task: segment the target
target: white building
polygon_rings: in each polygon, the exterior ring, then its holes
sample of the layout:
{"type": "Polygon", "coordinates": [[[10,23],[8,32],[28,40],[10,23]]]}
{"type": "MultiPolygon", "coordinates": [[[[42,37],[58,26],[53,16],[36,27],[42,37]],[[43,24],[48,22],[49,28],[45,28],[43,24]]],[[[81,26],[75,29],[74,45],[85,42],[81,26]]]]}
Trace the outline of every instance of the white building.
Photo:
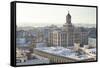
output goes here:
{"type": "Polygon", "coordinates": [[[83,61],[90,61],[94,60],[94,57],[90,55],[85,53],[86,52],[81,51],[77,51],[70,49],[62,47],[45,47],[41,48],[35,48],[34,51],[35,54],[48,58],[50,61],[50,63],[57,63],[70,62],[83,61]]]}

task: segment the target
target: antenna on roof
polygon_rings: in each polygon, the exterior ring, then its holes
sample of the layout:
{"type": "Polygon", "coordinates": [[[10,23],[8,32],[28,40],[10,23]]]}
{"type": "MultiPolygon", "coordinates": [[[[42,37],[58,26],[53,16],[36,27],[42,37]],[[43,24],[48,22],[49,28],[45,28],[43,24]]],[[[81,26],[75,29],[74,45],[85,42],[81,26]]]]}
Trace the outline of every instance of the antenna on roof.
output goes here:
{"type": "Polygon", "coordinates": [[[69,9],[68,12],[69,14],[69,9]]]}
{"type": "Polygon", "coordinates": [[[68,14],[69,12],[69,7],[68,9],[68,14]]]}

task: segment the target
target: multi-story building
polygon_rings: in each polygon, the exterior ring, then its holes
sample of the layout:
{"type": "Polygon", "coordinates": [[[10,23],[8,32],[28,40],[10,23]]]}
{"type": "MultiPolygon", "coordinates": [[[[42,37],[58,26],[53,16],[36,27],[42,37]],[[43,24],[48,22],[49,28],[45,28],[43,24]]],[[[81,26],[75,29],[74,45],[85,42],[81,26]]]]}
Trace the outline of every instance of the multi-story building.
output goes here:
{"type": "Polygon", "coordinates": [[[41,48],[35,48],[34,51],[35,54],[49,59],[50,63],[60,63],[71,62],[84,61],[91,61],[95,60],[95,59],[94,55],[92,55],[89,53],[82,51],[75,51],[67,48],[61,47],[43,47],[41,48]]]}
{"type": "Polygon", "coordinates": [[[68,13],[66,17],[66,22],[60,30],[59,28],[54,30],[50,32],[49,31],[49,36],[48,41],[49,39],[48,44],[50,44],[50,46],[58,46],[69,47],[73,47],[74,45],[74,43],[80,43],[81,47],[84,45],[87,45],[88,43],[88,32],[83,30],[84,29],[78,28],[73,26],[71,22],[71,16],[69,12],[68,13]]]}

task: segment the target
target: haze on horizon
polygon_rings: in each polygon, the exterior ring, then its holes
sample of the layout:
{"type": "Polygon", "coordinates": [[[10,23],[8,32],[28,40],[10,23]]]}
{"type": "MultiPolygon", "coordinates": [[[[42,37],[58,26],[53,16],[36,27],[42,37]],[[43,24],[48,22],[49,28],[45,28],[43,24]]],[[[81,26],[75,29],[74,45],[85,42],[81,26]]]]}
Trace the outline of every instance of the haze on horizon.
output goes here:
{"type": "Polygon", "coordinates": [[[86,7],[70,6],[66,6],[50,5],[34,4],[18,3],[17,4],[17,9],[16,11],[17,15],[16,13],[17,18],[16,16],[17,20],[16,18],[17,24],[17,26],[23,26],[21,27],[26,26],[48,26],[53,24],[58,26],[60,25],[62,26],[65,22],[66,24],[66,15],[68,14],[68,10],[72,18],[72,24],[96,24],[96,8],[92,7],[86,7]]]}

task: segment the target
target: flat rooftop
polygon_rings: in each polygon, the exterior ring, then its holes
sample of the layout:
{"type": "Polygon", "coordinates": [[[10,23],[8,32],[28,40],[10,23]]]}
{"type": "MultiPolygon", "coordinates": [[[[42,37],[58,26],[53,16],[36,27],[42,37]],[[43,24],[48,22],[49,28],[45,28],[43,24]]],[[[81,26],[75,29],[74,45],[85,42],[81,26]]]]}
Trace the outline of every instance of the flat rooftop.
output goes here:
{"type": "Polygon", "coordinates": [[[71,49],[69,49],[62,47],[43,47],[41,48],[34,48],[37,50],[48,53],[56,55],[70,58],[78,60],[83,60],[88,59],[93,57],[91,56],[90,56],[81,51],[75,51],[71,49]]]}

